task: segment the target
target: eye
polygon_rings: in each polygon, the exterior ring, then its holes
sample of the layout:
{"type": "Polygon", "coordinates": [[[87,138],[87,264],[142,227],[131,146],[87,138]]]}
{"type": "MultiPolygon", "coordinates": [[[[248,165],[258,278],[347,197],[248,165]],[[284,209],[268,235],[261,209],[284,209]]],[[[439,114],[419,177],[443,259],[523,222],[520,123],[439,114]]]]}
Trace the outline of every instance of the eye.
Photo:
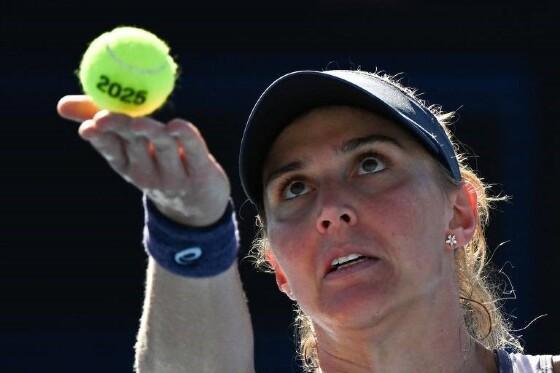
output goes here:
{"type": "Polygon", "coordinates": [[[386,167],[385,163],[380,156],[371,154],[362,157],[359,163],[358,172],[359,175],[375,173],[379,172],[385,169],[386,167]]]}
{"type": "Polygon", "coordinates": [[[283,199],[288,200],[298,197],[309,192],[309,188],[306,183],[300,180],[288,180],[281,189],[281,194],[283,199]]]}

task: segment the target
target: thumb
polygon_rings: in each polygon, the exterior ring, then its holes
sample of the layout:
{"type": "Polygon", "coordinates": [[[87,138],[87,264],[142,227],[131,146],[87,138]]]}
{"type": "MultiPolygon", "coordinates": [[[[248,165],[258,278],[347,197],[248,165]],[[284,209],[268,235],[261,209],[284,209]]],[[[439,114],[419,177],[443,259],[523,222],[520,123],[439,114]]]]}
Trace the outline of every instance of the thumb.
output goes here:
{"type": "Polygon", "coordinates": [[[99,109],[88,96],[82,95],[68,95],[63,97],[58,101],[57,108],[58,114],[62,117],[73,121],[80,122],[90,119],[99,111],[99,109]]]}

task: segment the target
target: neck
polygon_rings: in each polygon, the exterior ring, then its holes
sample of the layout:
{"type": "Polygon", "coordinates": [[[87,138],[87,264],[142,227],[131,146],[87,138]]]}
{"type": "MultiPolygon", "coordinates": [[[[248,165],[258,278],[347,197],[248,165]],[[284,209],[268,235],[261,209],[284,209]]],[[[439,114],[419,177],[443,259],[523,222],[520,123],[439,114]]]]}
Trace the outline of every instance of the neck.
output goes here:
{"type": "Polygon", "coordinates": [[[318,353],[322,373],[341,372],[353,373],[364,372],[402,372],[425,371],[447,373],[480,372],[497,372],[493,352],[486,349],[469,335],[465,325],[461,306],[457,301],[439,302],[433,298],[428,302],[421,302],[403,307],[407,311],[399,312],[392,312],[381,320],[377,320],[373,325],[362,328],[332,328],[327,332],[316,325],[318,353]]]}

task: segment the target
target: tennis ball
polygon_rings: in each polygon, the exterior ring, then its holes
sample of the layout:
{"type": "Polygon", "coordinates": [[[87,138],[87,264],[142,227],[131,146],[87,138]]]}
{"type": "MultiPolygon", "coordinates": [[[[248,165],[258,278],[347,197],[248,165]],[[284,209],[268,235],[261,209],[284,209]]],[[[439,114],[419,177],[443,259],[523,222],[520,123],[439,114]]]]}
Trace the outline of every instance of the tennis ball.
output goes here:
{"type": "Polygon", "coordinates": [[[154,34],[140,28],[123,26],[104,33],[92,41],[84,54],[80,64],[79,77],[83,90],[100,108],[136,117],[150,114],[161,106],[166,100],[173,89],[177,70],[177,66],[169,54],[169,46],[154,34]]]}

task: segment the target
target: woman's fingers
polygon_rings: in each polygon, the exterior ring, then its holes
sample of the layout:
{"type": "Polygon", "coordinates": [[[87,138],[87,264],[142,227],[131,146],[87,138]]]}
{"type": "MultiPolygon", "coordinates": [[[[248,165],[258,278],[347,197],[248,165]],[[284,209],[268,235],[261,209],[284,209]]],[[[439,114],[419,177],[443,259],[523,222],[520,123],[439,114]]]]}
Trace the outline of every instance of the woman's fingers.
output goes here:
{"type": "Polygon", "coordinates": [[[99,109],[88,96],[82,95],[67,95],[60,99],[57,105],[57,111],[60,116],[73,121],[80,122],[90,119],[99,111],[99,109]]]}
{"type": "Polygon", "coordinates": [[[184,162],[187,169],[187,173],[195,172],[209,166],[208,165],[209,155],[205,141],[198,130],[192,123],[179,119],[174,119],[168,123],[166,130],[170,135],[177,138],[184,162]]]}
{"type": "MultiPolygon", "coordinates": [[[[169,192],[190,189],[189,185],[201,182],[208,175],[207,171],[213,167],[208,152],[205,142],[197,128],[189,122],[179,119],[172,120],[166,125],[149,117],[133,118],[126,115],[111,113],[104,109],[95,113],[92,118],[84,121],[79,129],[80,136],[91,143],[94,148],[108,161],[112,168],[127,180],[143,190],[148,189],[161,189],[169,192]]],[[[85,111],[76,110],[76,106],[84,103],[81,97],[75,98],[69,97],[67,101],[61,100],[60,108],[63,113],[75,119],[85,111]]]]}
{"type": "Polygon", "coordinates": [[[134,119],[124,114],[112,113],[106,110],[101,110],[94,115],[94,119],[96,123],[96,129],[100,132],[112,132],[117,134],[123,138],[129,141],[133,141],[136,135],[131,131],[130,124],[134,119]]]}
{"type": "Polygon", "coordinates": [[[138,158],[140,158],[145,162],[149,160],[145,139],[139,143],[134,139],[129,128],[128,123],[132,120],[128,116],[120,114],[112,114],[104,110],[96,113],[92,119],[84,121],[80,126],[78,131],[81,137],[90,142],[93,147],[108,161],[112,168],[124,177],[129,181],[133,182],[134,175],[130,175],[129,172],[132,162],[138,163],[138,158]],[[141,151],[137,148],[143,148],[141,151]]]}
{"type": "Polygon", "coordinates": [[[173,189],[185,188],[186,170],[180,158],[180,151],[178,145],[177,140],[168,133],[163,124],[145,116],[144,118],[139,118],[133,121],[130,126],[132,132],[138,136],[142,136],[149,141],[152,146],[153,154],[150,154],[157,167],[158,174],[164,186],[173,189]]]}
{"type": "MultiPolygon", "coordinates": [[[[98,133],[94,136],[90,136],[88,140],[91,144],[107,161],[115,171],[124,176],[128,167],[129,161],[123,140],[117,134],[110,132],[106,132],[102,133],[98,133]]],[[[80,127],[80,131],[88,131],[89,128],[95,128],[95,120],[85,120],[80,127]]]]}
{"type": "Polygon", "coordinates": [[[126,139],[131,138],[130,131],[127,125],[131,120],[131,118],[125,115],[119,114],[113,114],[105,110],[103,110],[96,113],[91,120],[84,122],[79,128],[79,133],[82,138],[89,141],[92,137],[96,137],[103,133],[110,132],[114,133],[126,139]]]}
{"type": "Polygon", "coordinates": [[[135,118],[122,114],[111,113],[105,110],[99,110],[87,96],[65,96],[58,103],[57,110],[62,117],[82,123],[79,128],[79,133],[82,138],[90,143],[120,176],[147,194],[163,213],[172,219],[183,224],[199,226],[211,224],[222,215],[230,194],[230,186],[226,175],[221,167],[208,152],[206,144],[197,128],[189,122],[179,119],[172,120],[166,125],[149,117],[135,118]]]}

